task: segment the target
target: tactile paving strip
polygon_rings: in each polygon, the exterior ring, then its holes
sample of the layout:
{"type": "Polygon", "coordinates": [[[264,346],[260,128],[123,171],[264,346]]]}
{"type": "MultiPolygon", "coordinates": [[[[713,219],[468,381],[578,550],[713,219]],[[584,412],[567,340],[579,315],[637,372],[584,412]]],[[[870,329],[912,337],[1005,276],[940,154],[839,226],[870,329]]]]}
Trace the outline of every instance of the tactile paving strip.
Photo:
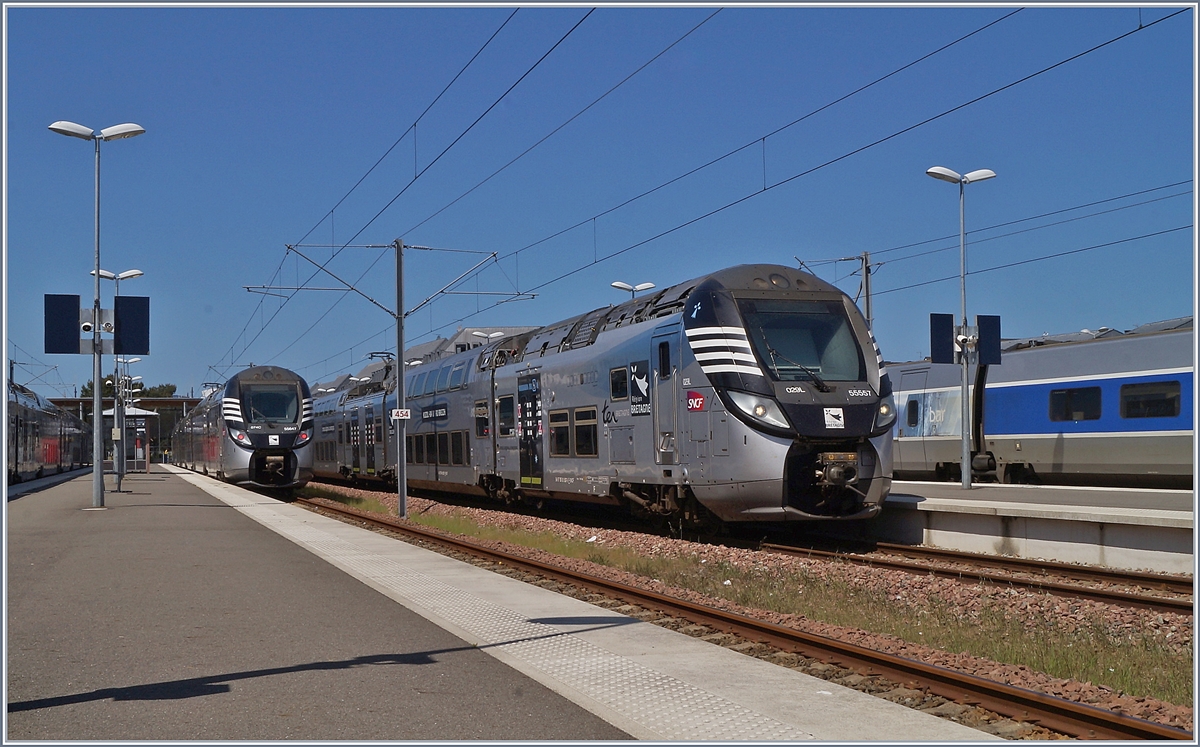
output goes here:
{"type": "Polygon", "coordinates": [[[480,647],[501,650],[634,722],[664,741],[790,741],[813,740],[814,736],[700,688],[638,664],[550,625],[531,621],[515,611],[494,604],[418,572],[390,558],[367,551],[319,529],[280,514],[268,506],[226,501],[281,534],[334,560],[377,585],[390,590],[483,641],[480,647]]]}

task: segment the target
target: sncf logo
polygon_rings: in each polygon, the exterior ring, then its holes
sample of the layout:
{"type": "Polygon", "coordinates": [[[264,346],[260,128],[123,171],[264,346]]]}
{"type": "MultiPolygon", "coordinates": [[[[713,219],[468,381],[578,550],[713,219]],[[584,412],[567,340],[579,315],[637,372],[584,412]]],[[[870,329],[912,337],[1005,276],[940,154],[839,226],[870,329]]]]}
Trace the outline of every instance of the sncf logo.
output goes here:
{"type": "Polygon", "coordinates": [[[688,411],[703,411],[705,408],[706,399],[703,394],[693,391],[687,391],[687,407],[688,411]]]}

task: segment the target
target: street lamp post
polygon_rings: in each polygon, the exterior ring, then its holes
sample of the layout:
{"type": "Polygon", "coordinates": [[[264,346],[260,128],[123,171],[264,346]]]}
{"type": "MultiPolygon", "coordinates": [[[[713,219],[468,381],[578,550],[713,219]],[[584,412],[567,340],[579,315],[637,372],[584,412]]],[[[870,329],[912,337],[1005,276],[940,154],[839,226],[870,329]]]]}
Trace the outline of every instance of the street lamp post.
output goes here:
{"type": "Polygon", "coordinates": [[[961,458],[962,488],[971,489],[971,413],[969,393],[969,360],[974,349],[977,336],[968,324],[965,286],[966,264],[965,241],[965,185],[996,177],[995,171],[987,169],[981,169],[961,175],[945,167],[935,166],[926,171],[929,176],[944,181],[958,184],[960,195],[960,271],[961,325],[957,331],[956,336],[960,348],[961,370],[961,393],[962,451],[961,458]]]}
{"type": "Polygon", "coordinates": [[[631,292],[631,298],[635,298],[637,292],[651,289],[655,287],[655,284],[649,282],[641,283],[635,286],[621,281],[613,281],[611,286],[620,290],[623,290],[631,292]]]}
{"type": "MultiPolygon", "coordinates": [[[[115,387],[114,392],[114,427],[120,435],[120,445],[114,439],[114,469],[116,485],[116,492],[121,492],[121,481],[126,472],[125,451],[124,408],[124,399],[115,387]]],[[[114,281],[114,311],[116,306],[116,299],[119,295],[119,284],[121,280],[138,278],[144,274],[140,269],[133,269],[115,274],[109,271],[101,269],[98,274],[101,278],[114,281]]],[[[114,381],[121,381],[121,359],[116,357],[114,349],[114,381]]],[[[96,275],[97,271],[93,270],[91,274],[96,275]]],[[[134,361],[141,361],[137,357],[134,361]]]]}
{"type": "Polygon", "coordinates": [[[104,508],[102,409],[100,391],[101,385],[102,351],[100,323],[100,279],[100,142],[133,137],[146,132],[141,126],[131,123],[118,124],[96,132],[82,125],[67,121],[57,121],[48,126],[50,130],[63,135],[95,141],[95,264],[93,322],[93,508],[104,508]]]}

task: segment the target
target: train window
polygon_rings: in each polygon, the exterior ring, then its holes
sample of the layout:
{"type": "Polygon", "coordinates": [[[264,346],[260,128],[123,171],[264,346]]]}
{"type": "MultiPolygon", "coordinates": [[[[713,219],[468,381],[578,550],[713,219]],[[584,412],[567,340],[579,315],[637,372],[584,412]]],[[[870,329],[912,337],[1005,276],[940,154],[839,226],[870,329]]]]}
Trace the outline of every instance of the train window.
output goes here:
{"type": "Polygon", "coordinates": [[[410,461],[416,464],[420,464],[424,463],[424,438],[420,435],[412,437],[412,442],[409,451],[411,455],[410,461]]]}
{"type": "Polygon", "coordinates": [[[499,397],[498,412],[498,435],[503,437],[506,436],[513,436],[515,433],[515,414],[514,403],[515,397],[511,395],[499,397]]]}
{"type": "Polygon", "coordinates": [[[413,436],[406,436],[405,439],[406,463],[410,464],[414,463],[413,440],[413,436]]]}
{"type": "Polygon", "coordinates": [[[446,465],[450,464],[450,446],[449,433],[444,432],[437,434],[438,448],[438,463],[442,465],[446,465]]]}
{"type": "Polygon", "coordinates": [[[767,374],[778,381],[795,381],[812,380],[814,374],[827,381],[864,381],[866,377],[865,361],[845,309],[840,301],[807,301],[776,299],[746,299],[738,302],[750,341],[767,374]]]}
{"type": "Polygon", "coordinates": [[[449,389],[453,390],[457,389],[463,384],[466,362],[460,362],[455,366],[451,372],[449,383],[449,389]]]}
{"type": "Polygon", "coordinates": [[[423,394],[424,383],[427,375],[424,371],[416,375],[415,379],[409,391],[412,396],[417,397],[423,394]]]}
{"type": "Polygon", "coordinates": [[[342,445],[343,441],[343,428],[341,424],[338,424],[337,429],[337,443],[342,445]]]}
{"type": "Polygon", "coordinates": [[[548,414],[550,435],[549,450],[550,456],[570,456],[571,452],[570,429],[570,413],[566,410],[553,411],[548,414]]]}
{"type": "Polygon", "coordinates": [[[436,392],[439,371],[435,370],[429,372],[425,385],[423,393],[425,395],[432,395],[436,392]]]}
{"type": "Polygon", "coordinates": [[[1049,415],[1051,421],[1073,421],[1096,420],[1101,417],[1101,391],[1099,387],[1085,387],[1069,389],[1055,390],[1050,391],[1049,415]]]}
{"type": "Polygon", "coordinates": [[[917,427],[919,424],[919,402],[915,399],[909,399],[907,405],[907,427],[917,427]]]}
{"type": "Polygon", "coordinates": [[[382,425],[377,425],[375,431],[375,443],[383,443],[383,429],[382,425]]]}
{"type": "Polygon", "coordinates": [[[439,393],[447,391],[452,367],[448,365],[441,368],[438,377],[436,391],[439,393]]]}
{"type": "Polygon", "coordinates": [[[437,464],[438,460],[438,451],[437,434],[425,434],[425,464],[437,464]]]}
{"type": "Polygon", "coordinates": [[[670,346],[669,342],[661,342],[658,347],[658,367],[660,379],[669,379],[673,373],[673,368],[671,363],[670,346]]]}
{"type": "Polygon", "coordinates": [[[460,465],[464,464],[464,432],[457,431],[450,434],[451,438],[451,463],[455,465],[460,465]]]}
{"type": "Polygon", "coordinates": [[[489,436],[489,421],[487,401],[475,401],[474,407],[475,423],[475,435],[480,438],[489,436]]]}
{"type": "Polygon", "coordinates": [[[624,400],[628,398],[628,368],[625,366],[610,370],[610,395],[612,400],[624,400]]]}
{"type": "Polygon", "coordinates": [[[1120,393],[1120,417],[1127,418],[1178,417],[1181,410],[1181,389],[1179,380],[1158,382],[1121,385],[1120,393]]]}
{"type": "Polygon", "coordinates": [[[598,456],[597,423],[597,411],[595,407],[586,408],[576,409],[574,413],[574,429],[575,451],[576,456],[598,456]]]}

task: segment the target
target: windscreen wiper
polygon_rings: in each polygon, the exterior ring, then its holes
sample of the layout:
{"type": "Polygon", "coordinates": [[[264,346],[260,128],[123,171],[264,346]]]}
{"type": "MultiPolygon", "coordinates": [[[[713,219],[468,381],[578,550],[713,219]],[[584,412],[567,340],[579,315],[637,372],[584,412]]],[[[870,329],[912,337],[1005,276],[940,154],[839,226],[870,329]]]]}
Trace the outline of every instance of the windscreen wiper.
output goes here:
{"type": "Polygon", "coordinates": [[[772,366],[775,370],[778,378],[779,374],[775,361],[776,356],[805,372],[811,379],[815,387],[820,391],[826,393],[831,392],[832,388],[822,380],[818,374],[808,367],[798,363],[780,354],[772,347],[768,344],[767,349],[771,357],[772,366]]]}

